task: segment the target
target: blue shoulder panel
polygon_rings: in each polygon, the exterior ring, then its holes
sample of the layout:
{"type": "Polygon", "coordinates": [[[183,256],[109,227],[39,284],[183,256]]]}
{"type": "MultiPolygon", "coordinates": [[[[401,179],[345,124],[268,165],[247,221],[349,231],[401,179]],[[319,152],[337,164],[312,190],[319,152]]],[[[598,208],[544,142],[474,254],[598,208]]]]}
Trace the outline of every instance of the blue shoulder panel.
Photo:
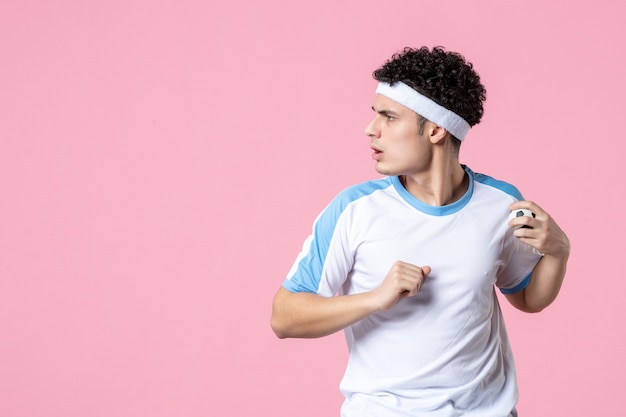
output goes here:
{"type": "Polygon", "coordinates": [[[389,187],[391,183],[389,177],[366,182],[349,187],[337,195],[318,217],[313,226],[313,233],[311,237],[309,246],[301,259],[293,275],[284,281],[283,287],[293,292],[306,292],[317,293],[323,269],[332,237],[339,218],[348,205],[363,197],[367,196],[376,191],[389,187]]]}
{"type": "Polygon", "coordinates": [[[474,177],[476,181],[486,185],[491,186],[500,190],[510,195],[518,200],[523,200],[523,197],[520,191],[514,186],[506,182],[498,180],[484,174],[474,173],[474,177]]]}

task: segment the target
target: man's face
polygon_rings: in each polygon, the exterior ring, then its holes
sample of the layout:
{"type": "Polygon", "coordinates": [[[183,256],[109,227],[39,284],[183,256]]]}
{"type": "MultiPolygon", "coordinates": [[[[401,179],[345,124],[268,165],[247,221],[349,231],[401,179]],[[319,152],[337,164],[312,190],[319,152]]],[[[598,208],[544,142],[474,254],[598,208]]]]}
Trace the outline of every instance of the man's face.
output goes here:
{"type": "Polygon", "coordinates": [[[372,157],[376,162],[376,171],[384,175],[413,175],[422,172],[428,168],[431,157],[431,148],[430,143],[425,134],[421,134],[417,114],[411,110],[385,96],[378,94],[375,99],[373,109],[376,113],[373,119],[366,128],[365,134],[370,137],[373,152],[372,157]]]}

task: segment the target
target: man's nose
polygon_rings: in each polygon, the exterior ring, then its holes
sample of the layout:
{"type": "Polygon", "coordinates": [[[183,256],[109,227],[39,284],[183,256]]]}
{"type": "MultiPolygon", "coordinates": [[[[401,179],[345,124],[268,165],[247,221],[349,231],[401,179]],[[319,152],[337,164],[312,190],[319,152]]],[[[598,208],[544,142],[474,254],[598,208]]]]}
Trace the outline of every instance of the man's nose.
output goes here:
{"type": "Polygon", "coordinates": [[[374,117],[366,127],[365,130],[365,134],[369,137],[379,137],[380,133],[380,129],[378,128],[377,117],[374,117]]]}

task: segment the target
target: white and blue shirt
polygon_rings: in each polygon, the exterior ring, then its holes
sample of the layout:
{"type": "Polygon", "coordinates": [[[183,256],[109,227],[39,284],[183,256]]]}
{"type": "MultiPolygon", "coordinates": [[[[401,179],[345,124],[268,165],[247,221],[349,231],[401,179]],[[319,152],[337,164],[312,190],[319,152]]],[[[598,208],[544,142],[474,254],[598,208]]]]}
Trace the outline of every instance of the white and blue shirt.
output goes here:
{"type": "Polygon", "coordinates": [[[517,401],[517,386],[512,354],[494,287],[505,293],[519,292],[529,283],[530,275],[540,256],[532,247],[519,241],[508,227],[509,205],[523,197],[514,186],[464,168],[470,180],[468,190],[461,199],[447,206],[430,206],[413,197],[402,185],[398,177],[389,177],[360,184],[344,190],[319,215],[283,286],[293,292],[308,292],[326,296],[355,294],[376,289],[381,283],[396,260],[433,268],[416,296],[404,299],[389,311],[377,312],[346,328],[345,333],[350,353],[348,365],[340,387],[346,399],[342,408],[342,417],[429,415],[434,416],[508,416],[517,401]]]}

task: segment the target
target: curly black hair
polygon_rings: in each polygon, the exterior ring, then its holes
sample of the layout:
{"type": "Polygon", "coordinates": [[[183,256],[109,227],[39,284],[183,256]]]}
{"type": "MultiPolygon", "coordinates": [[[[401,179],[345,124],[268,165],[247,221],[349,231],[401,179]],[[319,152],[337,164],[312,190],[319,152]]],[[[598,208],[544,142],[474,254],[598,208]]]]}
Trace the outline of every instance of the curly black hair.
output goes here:
{"type": "Polygon", "coordinates": [[[401,81],[466,120],[469,125],[473,126],[480,122],[483,114],[483,103],[487,97],[485,87],[481,84],[479,75],[475,72],[471,63],[466,61],[464,57],[458,53],[446,51],[441,47],[434,47],[431,52],[427,46],[419,49],[407,48],[396,54],[381,67],[373,72],[373,76],[376,80],[393,84],[401,81]]]}

